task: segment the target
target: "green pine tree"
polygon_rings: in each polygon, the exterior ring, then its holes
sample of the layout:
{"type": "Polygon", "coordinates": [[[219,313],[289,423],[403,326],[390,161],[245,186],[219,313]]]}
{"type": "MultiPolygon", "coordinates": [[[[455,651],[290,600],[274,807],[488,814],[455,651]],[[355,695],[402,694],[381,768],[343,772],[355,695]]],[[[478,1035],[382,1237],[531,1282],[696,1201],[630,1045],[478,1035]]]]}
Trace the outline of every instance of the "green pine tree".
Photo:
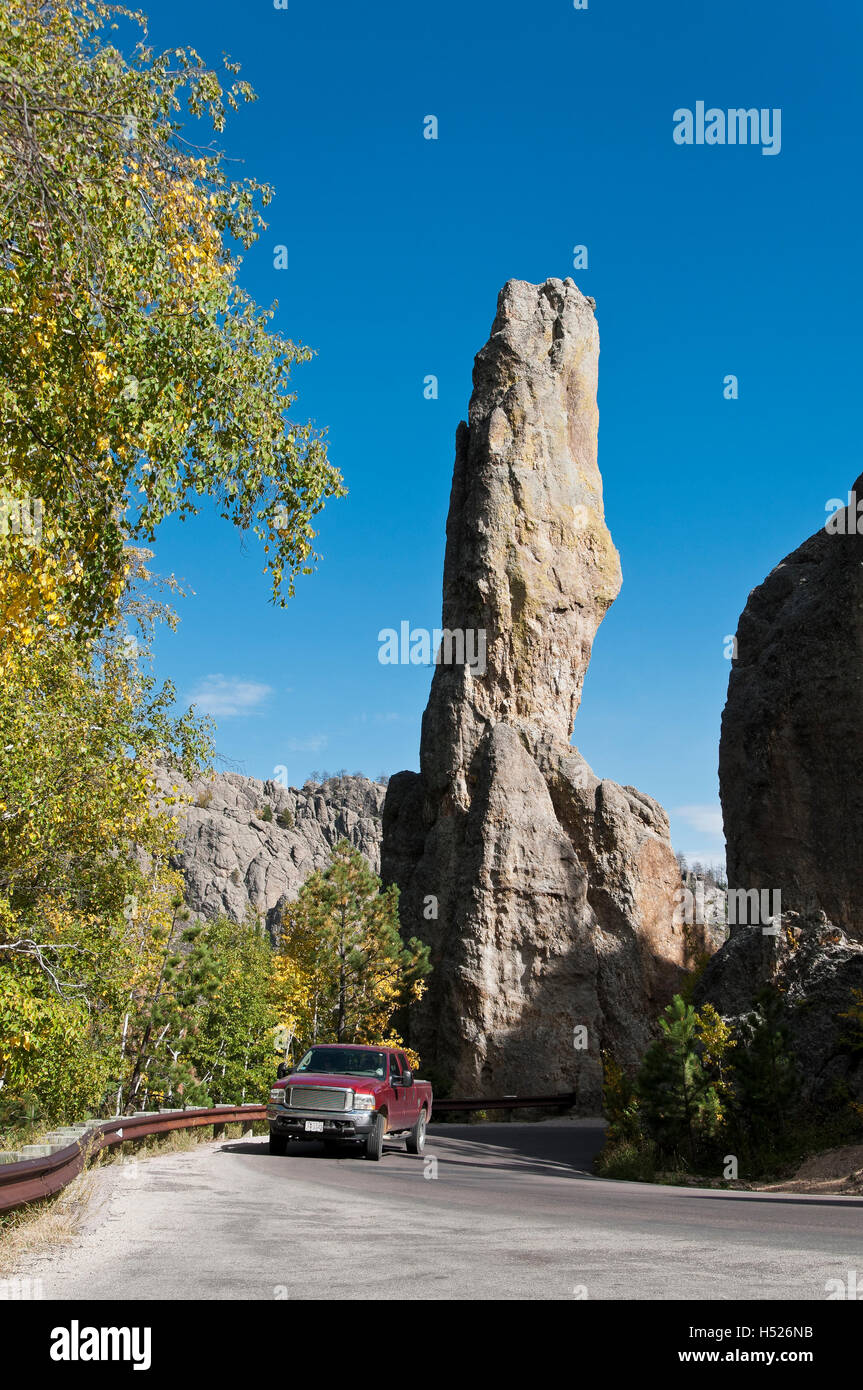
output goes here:
{"type": "Polygon", "coordinates": [[[789,1121],[799,1101],[799,1078],[797,1068],[789,1049],[782,995],[773,987],[767,987],[758,994],[754,1013],[742,1024],[735,1054],[733,1113],[734,1127],[743,1147],[751,1154],[767,1153],[788,1133],[789,1121]]]}
{"type": "Polygon", "coordinates": [[[644,1126],[664,1154],[684,1152],[693,1165],[721,1122],[721,1108],[718,1096],[702,1060],[700,1042],[700,1019],[694,1008],[676,994],[659,1021],[660,1036],[652,1043],[644,1057],[637,1080],[637,1089],[644,1126]]]}
{"type": "Polygon", "coordinates": [[[399,931],[398,890],[394,885],[383,891],[381,883],[358,851],[344,839],[336,845],[330,866],[323,872],[314,873],[304,884],[297,900],[286,908],[281,946],[309,980],[311,1002],[310,1041],[360,1042],[381,1040],[395,1010],[423,994],[423,977],[429,972],[428,947],[414,937],[404,944],[399,931]]]}
{"type": "Polygon", "coordinates": [[[197,1011],[202,1002],[214,995],[219,979],[219,962],[211,947],[203,924],[196,923],[178,932],[153,932],[153,937],[162,936],[164,953],[160,972],[152,989],[140,1003],[136,1017],[131,1020],[132,1064],[125,1095],[128,1104],[138,1105],[143,1097],[157,1098],[164,1104],[191,1105],[208,1103],[210,1099],[207,1087],[202,1084],[188,1055],[197,1022],[197,1011]]]}

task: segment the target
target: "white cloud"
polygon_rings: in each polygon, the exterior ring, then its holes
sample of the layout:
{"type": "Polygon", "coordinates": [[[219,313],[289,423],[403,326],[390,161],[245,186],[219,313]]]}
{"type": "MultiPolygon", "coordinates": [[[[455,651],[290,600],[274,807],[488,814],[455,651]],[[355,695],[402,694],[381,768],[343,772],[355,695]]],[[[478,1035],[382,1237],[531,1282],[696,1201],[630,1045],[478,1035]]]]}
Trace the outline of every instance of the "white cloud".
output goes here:
{"type": "Polygon", "coordinates": [[[287,747],[289,752],[317,752],[322,750],[327,744],[328,740],[328,736],[324,734],[317,734],[304,739],[292,739],[288,740],[287,747]]]}
{"type": "Polygon", "coordinates": [[[723,824],[721,807],[715,804],[703,804],[699,805],[687,805],[674,808],[673,814],[685,821],[700,833],[717,837],[721,840],[723,836],[723,824]]]}
{"type": "Polygon", "coordinates": [[[213,674],[205,677],[189,697],[190,702],[198,706],[199,712],[217,717],[229,717],[251,713],[264,703],[273,692],[272,687],[262,683],[227,677],[220,674],[213,674]]]}

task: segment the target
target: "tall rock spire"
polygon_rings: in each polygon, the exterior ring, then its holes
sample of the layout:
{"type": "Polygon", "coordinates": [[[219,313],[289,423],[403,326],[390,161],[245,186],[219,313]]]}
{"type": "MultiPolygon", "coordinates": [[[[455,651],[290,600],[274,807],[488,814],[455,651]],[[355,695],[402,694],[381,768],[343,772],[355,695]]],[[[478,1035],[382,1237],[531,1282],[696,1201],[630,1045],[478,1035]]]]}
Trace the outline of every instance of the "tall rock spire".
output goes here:
{"type": "Polygon", "coordinates": [[[622,585],[619,559],[604,521],[601,478],[597,464],[598,411],[596,402],[599,338],[592,306],[571,281],[550,280],[540,287],[510,280],[501,292],[490,339],[476,357],[468,424],[459,427],[448,523],[443,589],[443,628],[485,633],[485,673],[473,676],[465,666],[437,665],[423,731],[422,772],[432,783],[468,764],[484,729],[503,720],[569,743],[596,630],[622,585]]]}
{"type": "Polygon", "coordinates": [[[382,873],[401,887],[403,930],[431,942],[434,971],[426,997],[411,1023],[411,1040],[428,1064],[460,1091],[567,1090],[577,1086],[585,1109],[600,1104],[601,1049],[610,1048],[623,1061],[634,1059],[647,1041],[649,1023],[678,981],[687,950],[673,898],[681,883],[662,807],[645,795],[597,778],[569,742],[598,625],[621,587],[620,562],[604,520],[597,452],[597,372],[599,343],[593,303],[571,281],[550,280],[540,286],[510,280],[501,291],[489,341],[476,357],[468,423],[459,425],[447,533],[443,591],[443,630],[461,635],[463,649],[483,658],[459,661],[455,640],[443,643],[422,728],[419,772],[392,777],[385,804],[382,873]]]}

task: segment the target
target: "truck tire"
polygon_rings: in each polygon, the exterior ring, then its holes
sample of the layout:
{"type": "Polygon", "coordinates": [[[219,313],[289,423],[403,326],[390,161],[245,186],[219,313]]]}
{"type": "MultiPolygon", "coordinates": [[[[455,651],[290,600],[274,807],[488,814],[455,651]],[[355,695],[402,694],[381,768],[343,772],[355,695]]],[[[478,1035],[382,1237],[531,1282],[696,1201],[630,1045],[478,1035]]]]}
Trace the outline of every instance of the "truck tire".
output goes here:
{"type": "Polygon", "coordinates": [[[374,1125],[365,1142],[365,1158],[374,1161],[380,1161],[382,1154],[384,1131],[384,1117],[378,1113],[375,1118],[374,1125]]]}
{"type": "Polygon", "coordinates": [[[288,1140],[286,1136],[274,1134],[271,1130],[269,1137],[269,1153],[272,1155],[285,1156],[287,1152],[288,1140]]]}
{"type": "Polygon", "coordinates": [[[427,1118],[424,1107],[420,1112],[415,1125],[407,1135],[406,1146],[407,1152],[414,1155],[422,1155],[425,1146],[427,1118]]]}

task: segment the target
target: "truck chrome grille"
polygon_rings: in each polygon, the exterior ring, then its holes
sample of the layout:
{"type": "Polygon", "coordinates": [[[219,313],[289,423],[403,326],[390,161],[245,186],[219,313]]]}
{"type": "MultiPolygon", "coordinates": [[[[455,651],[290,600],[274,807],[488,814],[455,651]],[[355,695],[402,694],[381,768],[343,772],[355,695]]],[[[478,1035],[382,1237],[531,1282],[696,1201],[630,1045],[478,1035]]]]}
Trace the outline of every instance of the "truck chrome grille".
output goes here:
{"type": "Polygon", "coordinates": [[[345,1111],[350,1108],[352,1091],[345,1088],[327,1088],[310,1086],[290,1087],[289,1108],[313,1110],[345,1111]]]}

